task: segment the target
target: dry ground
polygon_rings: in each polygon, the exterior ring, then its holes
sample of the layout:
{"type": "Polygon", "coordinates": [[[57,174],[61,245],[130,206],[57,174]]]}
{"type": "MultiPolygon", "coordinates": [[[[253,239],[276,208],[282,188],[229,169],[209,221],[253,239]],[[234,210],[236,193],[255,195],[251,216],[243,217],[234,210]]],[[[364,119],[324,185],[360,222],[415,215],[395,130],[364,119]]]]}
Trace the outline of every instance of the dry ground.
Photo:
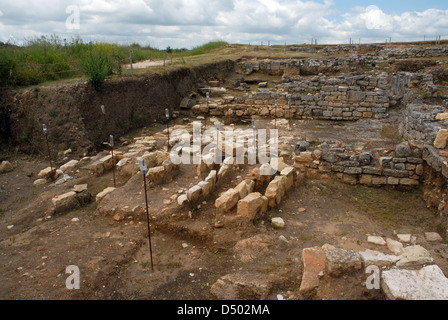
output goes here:
{"type": "MultiPolygon", "coordinates": [[[[237,233],[223,229],[214,229],[214,201],[220,192],[236,185],[239,177],[243,177],[249,169],[243,167],[237,171],[203,204],[189,214],[189,207],[178,211],[176,201],[169,203],[165,200],[182,188],[189,188],[199,181],[193,166],[182,166],[179,176],[172,183],[149,190],[150,214],[155,216],[167,210],[173,214],[166,220],[151,220],[154,272],[151,268],[146,221],[128,220],[117,222],[110,217],[95,215],[96,202],[67,213],[51,216],[47,213],[53,195],[62,194],[76,184],[86,183],[93,196],[108,186],[112,186],[112,172],[99,178],[92,176],[84,167],[74,174],[75,179],[59,187],[42,186],[33,188],[32,181],[40,170],[48,165],[45,160],[18,156],[12,160],[16,170],[0,176],[0,299],[150,299],[154,300],[215,299],[209,288],[221,277],[228,274],[246,272],[265,275],[277,275],[285,279],[273,291],[268,299],[276,299],[277,293],[291,299],[303,299],[299,292],[302,269],[301,254],[303,248],[332,244],[338,247],[357,250],[382,249],[367,243],[367,234],[395,238],[395,233],[411,233],[418,236],[418,242],[430,251],[437,264],[448,274],[448,245],[444,243],[431,244],[425,241],[423,232],[436,231],[436,216],[426,208],[419,190],[410,191],[347,185],[330,178],[305,181],[289,192],[280,206],[257,218],[252,226],[244,232],[237,233]],[[236,241],[248,238],[261,234],[272,240],[266,251],[249,263],[243,261],[232,249],[236,241]],[[64,270],[69,265],[78,265],[81,275],[81,290],[66,290],[65,283],[68,276],[64,270]],[[269,221],[274,217],[283,217],[287,227],[281,230],[273,229],[269,221]]],[[[397,140],[394,134],[395,123],[393,116],[387,121],[363,121],[341,124],[318,121],[293,121],[294,130],[282,132],[300,139],[305,135],[308,140],[353,143],[355,147],[368,149],[380,146],[393,146],[397,140]]],[[[382,293],[367,290],[364,285],[367,275],[360,273],[352,276],[325,280],[314,299],[383,299],[382,293]]],[[[122,186],[127,180],[118,175],[118,185],[122,186]]],[[[157,127],[150,130],[163,130],[157,127]]]]}

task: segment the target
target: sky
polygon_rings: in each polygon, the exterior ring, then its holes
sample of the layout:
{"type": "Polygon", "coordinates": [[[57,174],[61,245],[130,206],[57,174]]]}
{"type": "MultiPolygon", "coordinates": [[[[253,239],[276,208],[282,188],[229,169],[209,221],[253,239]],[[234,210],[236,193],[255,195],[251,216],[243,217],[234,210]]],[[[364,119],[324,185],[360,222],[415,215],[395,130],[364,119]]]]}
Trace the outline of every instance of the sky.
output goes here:
{"type": "Polygon", "coordinates": [[[190,49],[210,41],[223,40],[230,43],[253,44],[296,44],[309,43],[314,39],[320,44],[340,44],[349,43],[350,39],[357,43],[380,43],[388,39],[395,41],[410,41],[435,39],[438,35],[443,39],[448,39],[448,0],[391,0],[387,1],[353,0],[342,1],[338,0],[81,0],[0,0],[0,41],[8,41],[21,45],[34,37],[46,36],[54,34],[67,39],[79,37],[86,41],[100,42],[104,41],[127,45],[135,42],[161,49],[168,47],[190,49]]]}

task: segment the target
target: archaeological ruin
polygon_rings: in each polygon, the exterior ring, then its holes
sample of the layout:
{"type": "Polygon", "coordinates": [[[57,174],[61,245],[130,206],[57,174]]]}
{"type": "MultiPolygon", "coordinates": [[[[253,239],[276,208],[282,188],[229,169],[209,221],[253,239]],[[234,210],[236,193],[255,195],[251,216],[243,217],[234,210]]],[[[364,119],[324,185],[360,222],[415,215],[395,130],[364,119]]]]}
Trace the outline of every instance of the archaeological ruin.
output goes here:
{"type": "Polygon", "coordinates": [[[2,139],[0,211],[2,273],[8,275],[1,295],[14,298],[185,299],[249,300],[360,299],[448,299],[448,109],[448,46],[390,45],[289,46],[283,51],[296,56],[276,56],[266,48],[263,56],[246,53],[242,57],[194,67],[107,80],[103,91],[95,92],[84,82],[19,89],[2,89],[0,107],[8,110],[10,137],[2,139]],[[69,292],[65,287],[65,266],[78,265],[85,277],[80,290],[69,292]],[[53,177],[41,124],[48,125],[50,151],[56,165],[53,177]],[[152,229],[154,271],[149,268],[148,221],[152,229]],[[149,205],[147,213],[140,159],[145,161],[149,205]],[[113,153],[108,139],[111,134],[116,138],[113,153]]]}

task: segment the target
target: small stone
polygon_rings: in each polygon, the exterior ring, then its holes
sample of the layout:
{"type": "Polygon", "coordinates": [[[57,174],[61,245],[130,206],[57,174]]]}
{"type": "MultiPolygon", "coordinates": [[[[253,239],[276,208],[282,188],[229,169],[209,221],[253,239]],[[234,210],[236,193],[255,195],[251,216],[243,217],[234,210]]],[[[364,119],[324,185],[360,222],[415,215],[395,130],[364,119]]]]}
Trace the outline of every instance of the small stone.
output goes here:
{"type": "Polygon", "coordinates": [[[189,245],[186,243],[182,243],[182,246],[183,248],[187,248],[189,245]]]}
{"type": "Polygon", "coordinates": [[[410,243],[411,241],[411,234],[397,234],[397,238],[402,242],[406,243],[410,243]]]}
{"type": "Polygon", "coordinates": [[[426,240],[432,242],[438,242],[443,240],[443,239],[438,233],[434,232],[426,232],[425,235],[426,240]]]}
{"type": "Polygon", "coordinates": [[[97,203],[101,202],[104,197],[115,190],[117,189],[113,187],[109,187],[105,189],[96,196],[96,201],[97,203]]]}
{"type": "Polygon", "coordinates": [[[401,255],[403,252],[403,244],[400,242],[388,238],[387,237],[386,242],[388,249],[396,255],[401,255]]]}
{"type": "Polygon", "coordinates": [[[380,245],[382,246],[386,245],[386,241],[381,237],[377,236],[369,236],[368,238],[368,242],[372,244],[380,245]]]}
{"type": "Polygon", "coordinates": [[[434,260],[426,249],[418,245],[413,245],[415,246],[410,246],[403,249],[403,253],[400,257],[400,261],[397,262],[397,267],[411,267],[420,266],[428,263],[430,264],[434,262],[434,260]]]}
{"type": "Polygon", "coordinates": [[[279,217],[275,218],[272,218],[271,222],[273,227],[277,229],[281,229],[285,227],[285,223],[283,219],[279,217]]]}
{"type": "Polygon", "coordinates": [[[2,161],[0,164],[0,173],[7,173],[13,171],[14,169],[10,162],[6,161],[2,161]]]}
{"type": "Polygon", "coordinates": [[[14,225],[11,225],[7,226],[7,229],[10,230],[14,227],[14,225]]]}
{"type": "Polygon", "coordinates": [[[448,130],[446,129],[441,129],[438,133],[436,138],[434,142],[434,147],[438,149],[442,149],[446,148],[447,144],[448,134],[448,130]]]}
{"type": "Polygon", "coordinates": [[[68,162],[59,168],[61,169],[59,170],[62,170],[64,172],[74,169],[79,162],[80,161],[74,160],[72,160],[68,162]]]}
{"type": "Polygon", "coordinates": [[[45,179],[38,179],[34,181],[33,185],[36,186],[43,185],[47,183],[48,181],[45,179]]]}
{"type": "Polygon", "coordinates": [[[441,113],[437,114],[437,115],[435,119],[438,120],[444,120],[448,119],[448,113],[441,113]]]}
{"type": "Polygon", "coordinates": [[[359,252],[360,255],[364,265],[364,267],[367,267],[371,265],[377,266],[379,267],[390,266],[399,260],[400,260],[400,258],[394,255],[386,255],[380,252],[371,250],[367,250],[363,252],[359,252]]]}
{"type": "Polygon", "coordinates": [[[362,266],[362,262],[361,257],[358,253],[352,250],[347,250],[336,248],[326,250],[326,256],[325,269],[327,273],[331,276],[337,277],[345,273],[351,272],[355,270],[360,270],[362,266]]]}
{"type": "Polygon", "coordinates": [[[87,184],[83,184],[81,185],[75,185],[72,190],[77,193],[79,193],[83,192],[87,190],[88,186],[87,184]]]}
{"type": "Polygon", "coordinates": [[[182,206],[188,203],[187,195],[183,194],[184,195],[180,195],[177,199],[178,205],[181,206],[182,206]]]}
{"type": "Polygon", "coordinates": [[[79,222],[80,221],[79,218],[75,218],[77,217],[74,218],[70,221],[75,222],[79,222]]]}

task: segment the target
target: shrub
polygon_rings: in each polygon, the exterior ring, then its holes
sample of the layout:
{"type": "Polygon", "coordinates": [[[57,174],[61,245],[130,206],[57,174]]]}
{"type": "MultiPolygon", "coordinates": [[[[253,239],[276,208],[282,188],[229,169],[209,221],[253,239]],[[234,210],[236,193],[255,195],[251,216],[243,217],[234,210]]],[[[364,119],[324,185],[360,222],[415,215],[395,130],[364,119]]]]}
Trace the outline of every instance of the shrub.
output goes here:
{"type": "Polygon", "coordinates": [[[102,49],[92,48],[89,53],[85,55],[82,59],[81,63],[81,67],[84,73],[88,76],[88,80],[93,89],[99,91],[102,87],[107,76],[113,74],[113,69],[112,64],[108,56],[104,53],[102,49]]]}
{"type": "Polygon", "coordinates": [[[0,52],[0,85],[4,86],[12,84],[12,75],[14,72],[15,68],[15,64],[13,60],[3,52],[0,52]]]}

